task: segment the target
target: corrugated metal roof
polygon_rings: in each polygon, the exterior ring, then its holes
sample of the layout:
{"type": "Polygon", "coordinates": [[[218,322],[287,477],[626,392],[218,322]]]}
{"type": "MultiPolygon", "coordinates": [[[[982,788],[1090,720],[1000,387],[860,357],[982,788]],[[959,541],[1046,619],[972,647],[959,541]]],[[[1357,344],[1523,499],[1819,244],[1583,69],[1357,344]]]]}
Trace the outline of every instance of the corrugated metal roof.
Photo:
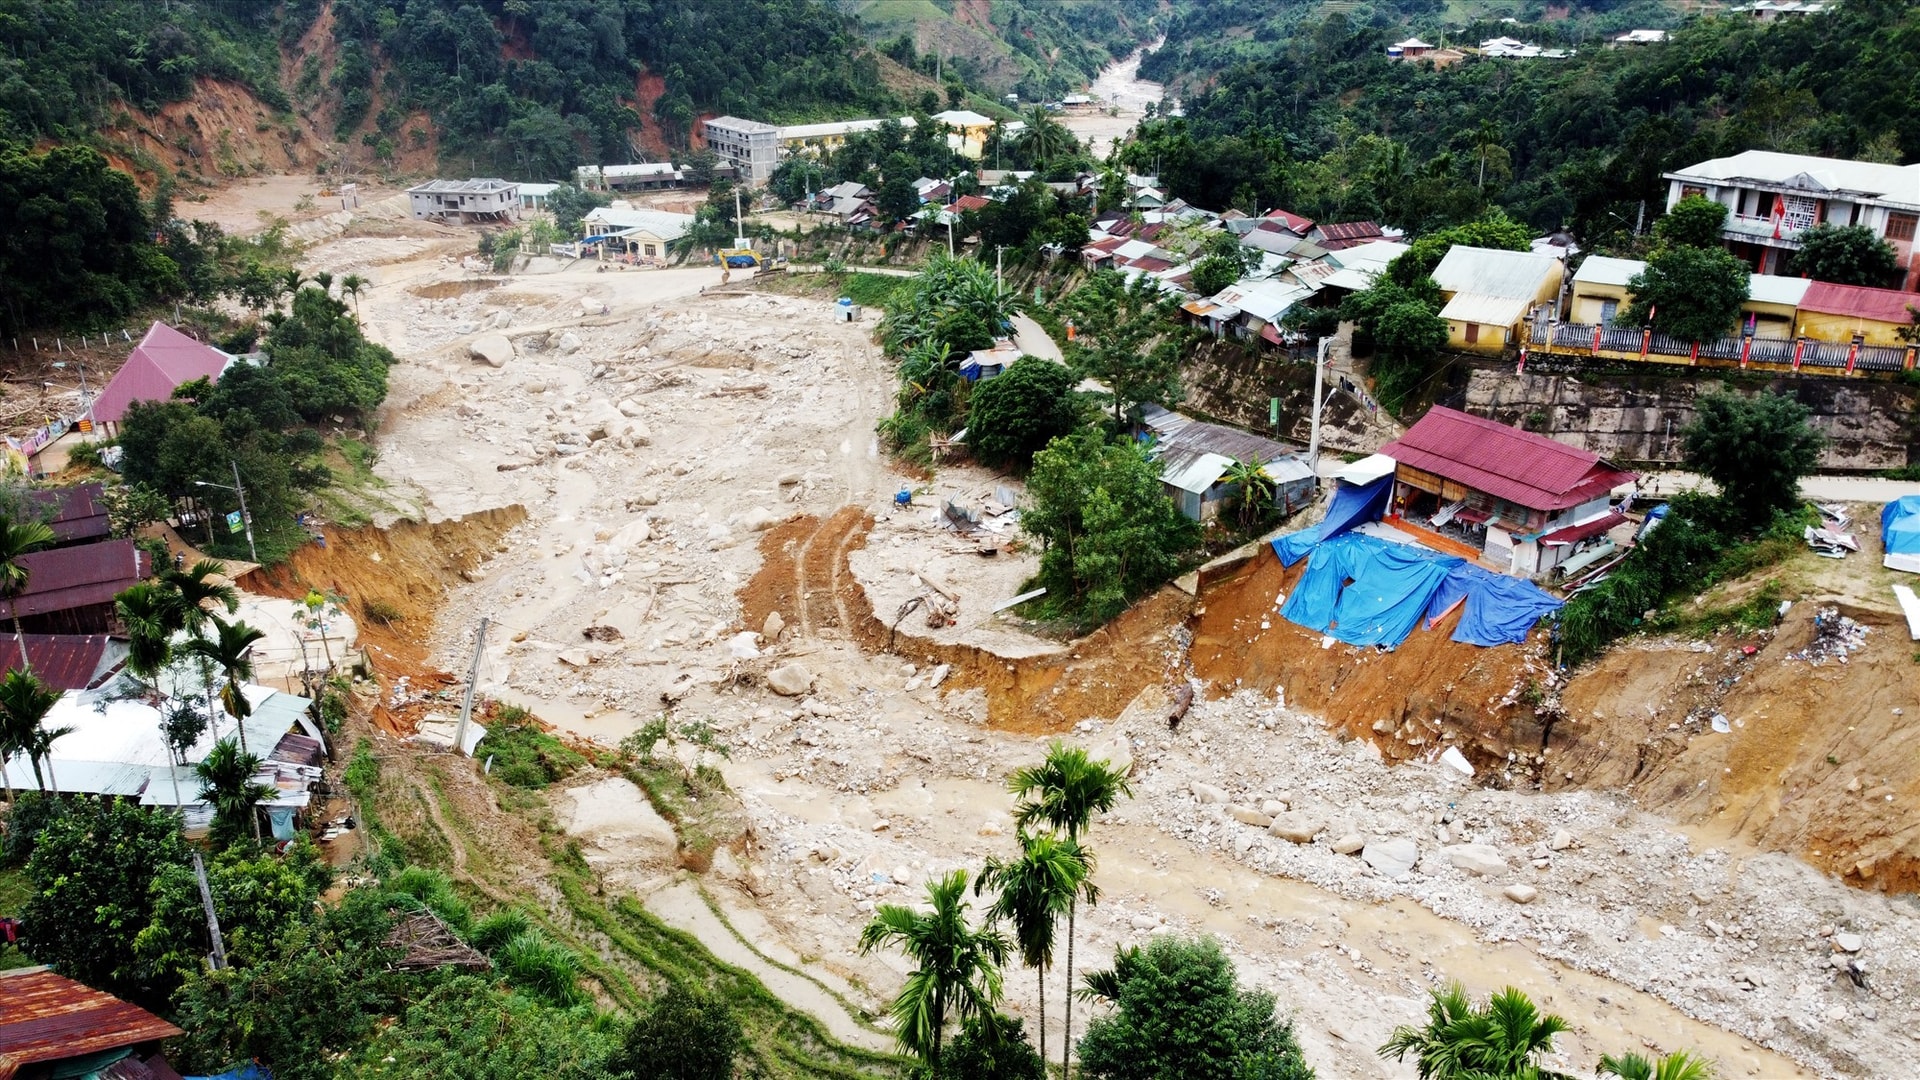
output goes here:
{"type": "Polygon", "coordinates": [[[1581,283],[1622,287],[1645,269],[1645,261],[1593,255],[1587,258],[1574,276],[1574,282],[1581,283]]]}
{"type": "Polygon", "coordinates": [[[60,611],[112,601],[115,594],[145,577],[146,559],[129,538],[87,545],[36,552],[21,557],[19,563],[28,570],[27,587],[17,596],[0,600],[0,620],[60,611]]]}
{"type": "Polygon", "coordinates": [[[1799,307],[1813,282],[1805,278],[1755,274],[1750,276],[1749,289],[1749,300],[1754,302],[1799,307]]]}
{"type": "Polygon", "coordinates": [[[217,379],[233,358],[156,320],[130,355],[127,361],[94,401],[91,414],[97,422],[120,422],[133,401],[166,401],[180,384],[199,378],[217,379]]]}
{"type": "Polygon", "coordinates": [[[1887,201],[1909,205],[1920,204],[1920,163],[1904,166],[1757,150],[1749,150],[1729,157],[1713,159],[1663,175],[1666,179],[1703,180],[1718,183],[1750,181],[1787,187],[1804,187],[1808,190],[1842,191],[1877,196],[1887,201]],[[1807,185],[1810,180],[1817,188],[1807,185]]]}
{"type": "Polygon", "coordinates": [[[1371,241],[1384,236],[1383,228],[1373,221],[1321,224],[1317,226],[1318,241],[1371,241]]]}
{"type": "Polygon", "coordinates": [[[0,972],[0,1061],[0,1080],[10,1080],[30,1065],[66,1060],[184,1035],[180,1028],[139,1007],[55,973],[44,966],[0,972]]]}
{"type": "Polygon", "coordinates": [[[1180,490],[1198,494],[1213,486],[1234,463],[1234,458],[1214,453],[1178,454],[1170,452],[1163,457],[1162,481],[1180,490]]]}
{"type": "Polygon", "coordinates": [[[1920,295],[1903,291],[1851,286],[1815,281],[1810,283],[1798,306],[1800,310],[1903,325],[1913,321],[1907,307],[1920,307],[1920,295]]]}
{"type": "Polygon", "coordinates": [[[1350,484],[1362,486],[1376,481],[1393,473],[1398,465],[1393,458],[1381,453],[1375,453],[1345,466],[1333,474],[1335,478],[1350,484]]]}
{"type": "MultiPolygon", "coordinates": [[[[49,687],[58,690],[86,689],[100,672],[109,650],[110,640],[106,635],[61,635],[21,634],[33,674],[49,687]]],[[[0,670],[12,670],[21,666],[20,647],[13,634],[0,635],[0,670]]]]}
{"type": "Polygon", "coordinates": [[[664,241],[672,241],[682,236],[695,220],[693,216],[649,209],[602,207],[593,210],[584,216],[584,221],[612,230],[639,229],[664,241]]]}
{"type": "Polygon", "coordinates": [[[1543,254],[1476,248],[1457,244],[1449,250],[1432,274],[1442,291],[1447,293],[1470,292],[1488,296],[1532,299],[1538,295],[1549,276],[1561,267],[1559,260],[1543,254]]]}
{"type": "Polygon", "coordinates": [[[110,534],[110,526],[105,505],[100,501],[104,485],[93,483],[61,488],[31,490],[25,493],[28,502],[39,508],[52,509],[53,515],[46,523],[51,527],[58,542],[104,538],[110,534]]]}
{"type": "Polygon", "coordinates": [[[1595,455],[1543,436],[1436,405],[1400,438],[1383,446],[1380,452],[1409,467],[1431,473],[1531,509],[1556,510],[1574,506],[1636,478],[1634,473],[1618,470],[1595,455]]]}
{"type": "Polygon", "coordinates": [[[1295,233],[1303,236],[1312,229],[1315,223],[1311,220],[1282,209],[1274,209],[1263,215],[1265,219],[1279,223],[1283,227],[1295,233]]]}
{"type": "Polygon", "coordinates": [[[1449,300],[1438,314],[1443,319],[1493,326],[1510,326],[1522,319],[1533,302],[1531,298],[1504,297],[1461,291],[1449,300]]]}

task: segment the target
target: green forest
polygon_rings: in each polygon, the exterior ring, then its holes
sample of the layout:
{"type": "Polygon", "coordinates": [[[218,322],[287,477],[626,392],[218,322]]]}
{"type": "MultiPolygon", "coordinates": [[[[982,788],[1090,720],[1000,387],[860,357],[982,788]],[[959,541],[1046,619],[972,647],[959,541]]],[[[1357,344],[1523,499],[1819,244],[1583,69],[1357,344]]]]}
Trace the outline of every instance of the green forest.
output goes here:
{"type": "MultiPolygon", "coordinates": [[[[1335,11],[1272,42],[1261,55],[1208,73],[1209,88],[1185,102],[1186,117],[1150,123],[1124,152],[1127,165],[1160,172],[1170,192],[1206,207],[1285,208],[1321,220],[1377,219],[1418,231],[1475,219],[1493,205],[1540,230],[1568,226],[1587,243],[1627,237],[1639,221],[1644,199],[1648,222],[1665,204],[1664,170],[1752,148],[1899,163],[1920,158],[1920,94],[1911,75],[1920,52],[1920,8],[1893,0],[1857,0],[1816,16],[1765,23],[1738,16],[1700,18],[1676,29],[1662,46],[1617,48],[1589,41],[1571,59],[1515,61],[1472,58],[1438,70],[1431,63],[1389,61],[1383,47],[1408,30],[1405,25],[1376,26],[1335,11]]],[[[1218,53],[1177,37],[1149,62],[1164,76],[1240,52],[1218,53]]],[[[1545,41],[1541,26],[1484,24],[1478,29],[1545,41]]],[[[1220,29],[1190,17],[1174,31],[1203,37],[1220,29]]]]}

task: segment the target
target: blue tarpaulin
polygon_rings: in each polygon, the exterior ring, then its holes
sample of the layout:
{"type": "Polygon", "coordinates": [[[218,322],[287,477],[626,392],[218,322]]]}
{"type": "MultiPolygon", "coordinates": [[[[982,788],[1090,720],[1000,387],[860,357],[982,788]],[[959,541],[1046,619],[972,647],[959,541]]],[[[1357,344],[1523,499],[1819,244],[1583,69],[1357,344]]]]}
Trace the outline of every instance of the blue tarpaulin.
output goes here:
{"type": "Polygon", "coordinates": [[[1311,547],[1310,561],[1280,613],[1291,622],[1350,644],[1398,646],[1423,620],[1429,629],[1457,605],[1463,610],[1451,640],[1482,646],[1522,642],[1538,619],[1562,605],[1530,582],[1489,571],[1455,556],[1348,531],[1311,547]]]}
{"type": "Polygon", "coordinates": [[[184,1077],[183,1080],[273,1080],[272,1073],[258,1063],[251,1063],[236,1069],[209,1077],[190,1076],[184,1077]]]}
{"type": "Polygon", "coordinates": [[[1450,573],[1430,599],[1425,616],[1425,627],[1430,629],[1456,605],[1465,605],[1451,640],[1482,646],[1522,643],[1533,626],[1543,616],[1559,609],[1563,603],[1526,581],[1463,562],[1450,573]]]}
{"type": "Polygon", "coordinates": [[[1903,555],[1920,557],[1920,495],[1906,495],[1886,504],[1881,515],[1883,547],[1887,555],[1903,555]]]}
{"type": "Polygon", "coordinates": [[[1318,542],[1334,538],[1367,521],[1379,520],[1386,506],[1392,490],[1393,478],[1390,474],[1364,486],[1339,483],[1326,515],[1319,524],[1275,539],[1272,544],[1284,567],[1291,567],[1310,552],[1318,542]]]}
{"type": "Polygon", "coordinates": [[[1302,578],[1282,608],[1282,615],[1295,623],[1350,644],[1396,646],[1409,635],[1425,613],[1433,594],[1462,559],[1359,534],[1345,533],[1315,547],[1302,578]]]}

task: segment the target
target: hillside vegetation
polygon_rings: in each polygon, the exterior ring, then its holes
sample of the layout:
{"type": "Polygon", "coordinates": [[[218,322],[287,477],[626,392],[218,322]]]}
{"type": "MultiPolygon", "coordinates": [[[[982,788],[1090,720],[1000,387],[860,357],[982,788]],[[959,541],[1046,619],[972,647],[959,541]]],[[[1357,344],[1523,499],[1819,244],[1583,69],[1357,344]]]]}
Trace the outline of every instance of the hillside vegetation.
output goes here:
{"type": "Polygon", "coordinates": [[[835,0],[836,8],[856,18],[871,41],[897,62],[930,75],[946,74],[997,93],[1016,92],[1026,101],[1054,98],[1087,85],[1104,65],[1152,39],[1159,11],[1153,0],[986,0],[971,3],[952,0],[835,0]]]}
{"type": "MultiPolygon", "coordinates": [[[[1858,0],[1813,17],[1763,23],[1740,16],[1703,17],[1680,26],[1664,44],[1618,49],[1590,39],[1567,60],[1505,60],[1471,57],[1446,67],[1388,60],[1383,47],[1409,30],[1405,24],[1374,25],[1332,10],[1263,41],[1229,43],[1199,8],[1174,22],[1168,46],[1142,66],[1147,76],[1204,78],[1210,87],[1187,101],[1186,119],[1148,125],[1128,153],[1129,164],[1160,167],[1170,192],[1206,206],[1281,206],[1316,219],[1366,219],[1428,229],[1475,218],[1492,204],[1542,230],[1568,225],[1586,242],[1627,239],[1646,200],[1649,220],[1665,205],[1663,171],[1751,148],[1890,162],[1920,159],[1920,109],[1911,72],[1920,55],[1920,9],[1890,0],[1858,0]]],[[[1480,23],[1459,41],[1500,33],[1550,45],[1558,23],[1480,23]]]]}

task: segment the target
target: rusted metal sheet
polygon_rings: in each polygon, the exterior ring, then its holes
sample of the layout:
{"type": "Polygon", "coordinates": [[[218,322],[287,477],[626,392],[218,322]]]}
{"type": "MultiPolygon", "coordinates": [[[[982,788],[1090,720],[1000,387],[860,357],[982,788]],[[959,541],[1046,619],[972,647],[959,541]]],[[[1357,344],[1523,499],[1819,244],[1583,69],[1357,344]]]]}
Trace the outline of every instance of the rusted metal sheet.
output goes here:
{"type": "Polygon", "coordinates": [[[59,975],[44,966],[0,972],[0,1080],[14,1080],[26,1066],[69,1059],[184,1035],[181,1029],[142,1008],[59,975]]]}

